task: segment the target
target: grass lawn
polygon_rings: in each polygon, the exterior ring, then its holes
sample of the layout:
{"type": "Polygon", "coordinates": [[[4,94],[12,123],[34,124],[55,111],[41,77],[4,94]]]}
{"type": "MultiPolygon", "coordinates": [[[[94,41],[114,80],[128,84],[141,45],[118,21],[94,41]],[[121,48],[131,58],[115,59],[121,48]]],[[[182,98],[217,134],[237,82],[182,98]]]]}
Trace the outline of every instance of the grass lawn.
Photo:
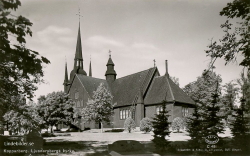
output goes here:
{"type": "MultiPolygon", "coordinates": [[[[147,150],[146,152],[154,152],[154,146],[151,141],[153,138],[153,133],[149,133],[145,134],[141,132],[135,132],[129,133],[125,132],[115,133],[110,132],[106,133],[102,133],[98,130],[95,131],[79,132],[71,132],[69,136],[61,136],[45,138],[45,142],[44,149],[47,150],[60,150],[60,154],[54,153],[49,154],[49,156],[54,156],[58,155],[63,156],[109,156],[107,145],[112,143],[118,140],[135,140],[139,141],[144,145],[147,150]]],[[[171,133],[170,137],[166,137],[171,143],[175,147],[182,147],[186,146],[187,140],[191,138],[185,133],[171,133]]],[[[225,134],[221,134],[222,137],[226,137],[230,136],[230,132],[227,128],[225,134]]],[[[182,152],[180,155],[186,154],[182,152]]]]}

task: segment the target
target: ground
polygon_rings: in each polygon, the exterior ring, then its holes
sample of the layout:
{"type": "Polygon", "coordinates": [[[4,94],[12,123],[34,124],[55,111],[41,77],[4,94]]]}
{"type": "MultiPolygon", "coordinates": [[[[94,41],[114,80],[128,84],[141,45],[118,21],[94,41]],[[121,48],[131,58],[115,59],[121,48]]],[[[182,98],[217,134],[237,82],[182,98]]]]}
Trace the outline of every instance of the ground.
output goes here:
{"type": "MultiPolygon", "coordinates": [[[[152,143],[151,141],[153,138],[153,133],[152,132],[145,134],[142,132],[137,132],[127,133],[129,132],[112,133],[110,132],[100,133],[100,130],[90,130],[92,131],[78,132],[72,132],[71,131],[70,136],[61,136],[45,138],[46,143],[45,141],[44,149],[56,150],[60,150],[60,154],[55,153],[51,153],[50,156],[54,156],[58,155],[63,156],[96,156],[103,155],[101,156],[109,155],[107,149],[107,145],[112,143],[118,140],[136,140],[149,147],[152,143]]],[[[181,142],[186,141],[191,138],[187,135],[186,131],[183,133],[171,133],[169,137],[166,138],[171,141],[181,142]]],[[[224,134],[220,134],[221,137],[231,137],[229,128],[228,130],[227,128],[224,134]]]]}

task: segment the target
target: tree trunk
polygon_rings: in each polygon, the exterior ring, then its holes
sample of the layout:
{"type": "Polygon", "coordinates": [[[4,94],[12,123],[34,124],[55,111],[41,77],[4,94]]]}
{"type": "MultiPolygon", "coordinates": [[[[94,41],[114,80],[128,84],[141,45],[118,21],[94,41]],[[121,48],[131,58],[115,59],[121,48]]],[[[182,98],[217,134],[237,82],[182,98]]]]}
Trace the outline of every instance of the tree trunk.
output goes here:
{"type": "Polygon", "coordinates": [[[51,132],[53,135],[53,126],[51,126],[51,132]]]}
{"type": "Polygon", "coordinates": [[[101,133],[103,133],[103,123],[101,121],[101,133]]]}

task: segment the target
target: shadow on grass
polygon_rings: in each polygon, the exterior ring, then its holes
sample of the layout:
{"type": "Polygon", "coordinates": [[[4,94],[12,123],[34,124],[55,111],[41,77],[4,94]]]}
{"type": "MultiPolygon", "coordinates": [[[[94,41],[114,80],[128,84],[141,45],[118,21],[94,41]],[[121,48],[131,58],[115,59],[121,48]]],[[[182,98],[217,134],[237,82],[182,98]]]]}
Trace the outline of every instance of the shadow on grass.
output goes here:
{"type": "Polygon", "coordinates": [[[67,154],[71,155],[74,153],[80,153],[75,155],[93,156],[97,156],[101,155],[105,156],[105,155],[109,156],[108,152],[107,147],[108,142],[89,141],[67,141],[62,139],[60,140],[59,140],[48,142],[45,143],[43,149],[46,150],[57,150],[61,152],[58,154],[67,154]],[[82,153],[84,154],[81,154],[82,153]]]}

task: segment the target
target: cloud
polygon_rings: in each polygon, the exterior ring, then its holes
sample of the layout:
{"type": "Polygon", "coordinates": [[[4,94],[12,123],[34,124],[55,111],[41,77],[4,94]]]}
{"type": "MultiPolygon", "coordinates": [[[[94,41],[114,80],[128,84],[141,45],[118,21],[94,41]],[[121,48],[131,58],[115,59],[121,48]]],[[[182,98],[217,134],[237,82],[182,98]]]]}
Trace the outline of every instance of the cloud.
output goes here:
{"type": "Polygon", "coordinates": [[[158,47],[157,49],[154,45],[150,44],[140,43],[135,43],[130,47],[138,49],[147,49],[154,50],[158,50],[158,47]]]}
{"type": "Polygon", "coordinates": [[[94,46],[95,47],[97,46],[101,48],[108,46],[123,47],[124,45],[124,44],[118,41],[113,40],[106,37],[100,36],[93,36],[89,38],[85,41],[85,43],[86,45],[92,47],[94,46]]]}

